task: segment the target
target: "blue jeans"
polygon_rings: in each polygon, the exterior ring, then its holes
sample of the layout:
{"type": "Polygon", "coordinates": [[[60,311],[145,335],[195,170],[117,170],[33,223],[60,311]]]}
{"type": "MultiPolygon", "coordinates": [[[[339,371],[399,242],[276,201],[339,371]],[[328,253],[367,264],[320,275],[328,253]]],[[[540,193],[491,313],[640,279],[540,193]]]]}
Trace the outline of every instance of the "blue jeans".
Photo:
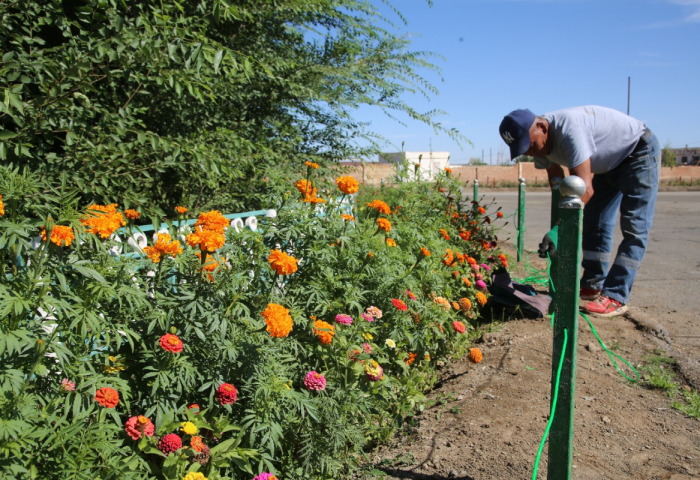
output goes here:
{"type": "Polygon", "coordinates": [[[637,146],[632,154],[613,170],[604,174],[595,174],[592,181],[594,194],[585,206],[583,218],[583,236],[582,240],[584,273],[581,282],[581,287],[597,290],[602,290],[602,294],[623,304],[627,304],[633,284],[645,252],[651,227],[658,189],[661,161],[659,142],[649,130],[637,146]],[[614,262],[610,265],[614,229],[618,212],[620,212],[620,221],[623,239],[618,249],[614,262]]]}

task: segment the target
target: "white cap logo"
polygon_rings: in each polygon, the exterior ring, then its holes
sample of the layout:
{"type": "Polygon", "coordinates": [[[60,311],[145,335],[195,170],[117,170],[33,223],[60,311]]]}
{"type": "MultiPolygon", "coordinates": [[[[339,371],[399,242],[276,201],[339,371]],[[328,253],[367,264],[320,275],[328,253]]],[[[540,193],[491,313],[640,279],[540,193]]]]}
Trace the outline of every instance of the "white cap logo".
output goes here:
{"type": "Polygon", "coordinates": [[[514,142],[514,138],[511,136],[510,132],[506,131],[501,134],[505,142],[509,145],[513,143],[514,142]]]}

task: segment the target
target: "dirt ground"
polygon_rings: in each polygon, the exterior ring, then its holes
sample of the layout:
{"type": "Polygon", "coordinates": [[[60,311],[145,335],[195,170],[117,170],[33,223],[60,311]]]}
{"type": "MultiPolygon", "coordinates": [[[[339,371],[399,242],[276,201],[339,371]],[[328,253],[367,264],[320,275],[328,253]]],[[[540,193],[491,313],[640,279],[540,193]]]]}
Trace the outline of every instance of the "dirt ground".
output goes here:
{"type": "MultiPolygon", "coordinates": [[[[442,382],[429,396],[435,403],[418,417],[418,425],[406,434],[397,437],[394,444],[380,447],[369,454],[375,468],[385,473],[389,479],[530,479],[537,450],[548,419],[550,399],[552,336],[549,319],[529,320],[521,319],[504,322],[492,332],[484,334],[479,346],[484,354],[484,361],[476,366],[466,360],[453,364],[444,373],[442,382]]],[[[587,323],[582,320],[579,326],[578,365],[577,370],[573,477],[579,479],[671,479],[700,478],[700,423],[671,408],[671,400],[665,393],[629,382],[618,373],[598,344],[587,323]]],[[[647,356],[666,346],[669,353],[673,349],[647,326],[633,318],[609,319],[590,317],[605,345],[635,365],[642,364],[647,356]]],[[[538,478],[546,478],[547,465],[546,445],[539,468],[538,478]]]]}

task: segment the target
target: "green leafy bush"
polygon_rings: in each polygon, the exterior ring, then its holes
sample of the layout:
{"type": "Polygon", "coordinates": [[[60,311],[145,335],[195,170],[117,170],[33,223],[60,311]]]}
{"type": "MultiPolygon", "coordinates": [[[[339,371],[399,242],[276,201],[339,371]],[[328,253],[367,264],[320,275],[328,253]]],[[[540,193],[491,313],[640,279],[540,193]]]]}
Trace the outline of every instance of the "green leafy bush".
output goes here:
{"type": "MultiPolygon", "coordinates": [[[[423,392],[437,380],[435,364],[466,353],[470,346],[470,332],[487,297],[477,289],[477,281],[491,269],[502,268],[487,214],[478,204],[460,202],[459,185],[446,174],[435,183],[413,182],[379,192],[343,195],[334,184],[315,178],[311,166],[305,174],[325,196],[297,184],[305,195],[280,198],[278,216],[263,220],[260,231],[223,229],[218,212],[202,212],[200,226],[185,232],[177,222],[165,223],[155,242],[142,250],[126,241],[134,229],[135,212],[122,212],[114,206],[80,206],[78,191],[50,188],[32,174],[0,168],[0,191],[5,212],[0,221],[0,328],[0,473],[5,478],[181,478],[196,471],[208,478],[252,478],[257,472],[275,472],[279,478],[340,478],[362,450],[387,439],[424,401],[423,392]],[[356,207],[347,200],[358,197],[356,207]]],[[[355,190],[352,178],[338,182],[345,191],[355,190]]]]}

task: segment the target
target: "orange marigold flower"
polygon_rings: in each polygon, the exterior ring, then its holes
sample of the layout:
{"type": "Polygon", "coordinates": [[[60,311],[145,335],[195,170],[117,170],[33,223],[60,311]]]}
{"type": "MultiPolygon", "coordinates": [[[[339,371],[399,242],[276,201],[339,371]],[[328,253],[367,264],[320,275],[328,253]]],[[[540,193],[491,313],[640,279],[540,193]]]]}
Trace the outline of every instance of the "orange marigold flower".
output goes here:
{"type": "Polygon", "coordinates": [[[291,331],[293,326],[293,322],[292,318],[289,314],[289,310],[278,304],[269,303],[267,307],[261,314],[265,319],[267,326],[267,330],[272,337],[281,338],[287,337],[291,331]]]}
{"type": "Polygon", "coordinates": [[[426,354],[425,357],[425,361],[429,362],[431,359],[431,358],[430,354],[426,354]]]}
{"type": "Polygon", "coordinates": [[[295,186],[301,194],[305,196],[310,194],[312,186],[310,182],[305,179],[301,179],[295,183],[295,186]]]}
{"type": "Polygon", "coordinates": [[[380,218],[378,219],[377,220],[377,225],[379,229],[386,232],[390,232],[392,227],[390,221],[384,218],[380,218]]]}
{"type": "Polygon", "coordinates": [[[417,355],[416,353],[409,352],[409,356],[408,359],[405,360],[405,363],[409,366],[414,362],[417,355]]]}
{"type": "Polygon", "coordinates": [[[198,248],[203,251],[213,252],[222,247],[225,243],[225,236],[221,233],[210,230],[203,230],[199,230],[186,236],[186,240],[187,244],[194,248],[198,248]]]}
{"type": "Polygon", "coordinates": [[[453,265],[454,261],[453,251],[450,249],[446,249],[446,253],[443,257],[442,263],[446,265],[446,266],[450,266],[453,265]]]}
{"type": "Polygon", "coordinates": [[[465,311],[470,310],[472,306],[471,301],[467,298],[460,298],[459,301],[459,305],[461,309],[465,311]]]}
{"type": "Polygon", "coordinates": [[[482,241],[482,245],[485,251],[490,249],[490,243],[486,241],[482,241]]]}
{"type": "Polygon", "coordinates": [[[431,256],[431,252],[426,248],[425,247],[421,247],[421,254],[423,257],[427,257],[431,256]]]}
{"type": "Polygon", "coordinates": [[[356,193],[359,189],[359,184],[357,180],[351,176],[341,176],[336,179],[337,187],[345,194],[352,194],[356,193]]]}
{"type": "Polygon", "coordinates": [[[184,344],[178,336],[168,333],[160,338],[159,342],[162,348],[167,351],[173,353],[179,353],[183,350],[184,344]]]}
{"type": "Polygon", "coordinates": [[[191,447],[197,452],[201,452],[204,448],[204,444],[201,437],[196,435],[191,437],[190,443],[191,447]]]}
{"type": "Polygon", "coordinates": [[[386,215],[391,214],[391,210],[389,206],[384,202],[380,200],[374,200],[370,203],[367,203],[366,205],[377,210],[378,212],[386,215]]]}
{"type": "Polygon", "coordinates": [[[157,233],[157,240],[154,246],[144,247],[143,252],[155,263],[159,263],[161,260],[161,256],[169,255],[173,258],[183,253],[182,246],[178,240],[172,240],[172,238],[169,234],[161,233],[157,233]]]}
{"type": "Polygon", "coordinates": [[[139,218],[141,214],[137,211],[132,209],[128,209],[124,211],[124,213],[128,219],[135,220],[139,218]]]}
{"type": "Polygon", "coordinates": [[[268,261],[273,270],[280,275],[288,275],[296,272],[297,268],[298,260],[295,258],[282,251],[276,249],[271,251],[268,257],[268,261]]]}
{"type": "Polygon", "coordinates": [[[480,349],[476,348],[471,348],[469,351],[468,358],[471,362],[476,363],[480,363],[483,359],[483,354],[480,349]]]}
{"type": "Polygon", "coordinates": [[[452,271],[452,277],[456,279],[460,277],[460,272],[455,270],[456,271],[452,271]]]}
{"type": "Polygon", "coordinates": [[[335,327],[327,322],[320,320],[315,320],[313,330],[314,335],[318,336],[322,344],[327,345],[331,345],[335,332],[335,327]]]}
{"type": "Polygon", "coordinates": [[[392,247],[396,247],[397,245],[397,244],[393,239],[389,238],[386,239],[387,246],[392,247]]]}
{"type": "Polygon", "coordinates": [[[464,254],[457,252],[455,252],[455,257],[456,255],[457,260],[460,264],[464,263],[466,258],[464,254]]]}
{"type": "Polygon", "coordinates": [[[5,212],[4,207],[4,203],[2,201],[2,195],[0,195],[0,216],[4,216],[5,212]]]}
{"type": "Polygon", "coordinates": [[[467,257],[467,261],[470,265],[479,263],[477,261],[477,260],[472,257],[467,257]]]}
{"type": "Polygon", "coordinates": [[[477,292],[476,295],[477,302],[482,306],[483,306],[487,303],[487,299],[485,295],[481,292],[477,292]]]}
{"type": "Polygon", "coordinates": [[[225,230],[230,224],[230,220],[226,219],[221,212],[213,209],[212,211],[200,213],[196,222],[195,223],[195,227],[200,227],[200,231],[212,231],[223,235],[225,230]]]}
{"type": "Polygon", "coordinates": [[[80,219],[80,221],[85,227],[88,233],[98,235],[104,239],[108,238],[119,228],[126,225],[126,221],[121,212],[116,211],[117,204],[111,204],[106,206],[98,205],[92,205],[88,207],[87,216],[80,219]]]}
{"type": "Polygon", "coordinates": [[[310,168],[313,169],[318,169],[319,167],[320,166],[316,163],[308,161],[305,161],[305,165],[310,168]]]}
{"type": "Polygon", "coordinates": [[[401,311],[407,311],[408,309],[406,303],[399,299],[392,299],[392,303],[394,307],[401,311]]]}
{"type": "Polygon", "coordinates": [[[450,240],[450,238],[447,231],[446,230],[441,228],[440,230],[439,228],[439,233],[442,235],[445,240],[450,240]]]}
{"type": "Polygon", "coordinates": [[[375,256],[373,252],[369,251],[367,255],[370,258],[374,258],[374,256],[375,256]]]}
{"type": "Polygon", "coordinates": [[[119,395],[117,391],[109,387],[104,387],[97,390],[94,398],[98,403],[104,407],[110,408],[114,408],[118,404],[119,400],[119,395]]]}
{"type": "Polygon", "coordinates": [[[478,207],[478,212],[481,214],[485,214],[486,211],[485,208],[481,207],[478,207]]]}
{"type": "Polygon", "coordinates": [[[181,206],[177,206],[176,205],[175,210],[178,214],[182,215],[188,211],[189,210],[185,207],[181,206]]]}
{"type": "Polygon", "coordinates": [[[445,170],[444,168],[445,172],[449,174],[449,173],[453,173],[453,170],[449,168],[445,168],[445,170]]]}
{"type": "Polygon", "coordinates": [[[467,287],[471,287],[472,284],[471,283],[469,279],[465,277],[462,278],[463,284],[464,282],[467,287]]]}
{"type": "Polygon", "coordinates": [[[353,221],[354,223],[355,219],[354,216],[347,214],[342,214],[341,217],[343,220],[348,221],[353,221]]]}
{"type": "Polygon", "coordinates": [[[456,310],[459,310],[460,308],[458,303],[457,302],[453,302],[451,303],[452,307],[456,310]]]}
{"type": "Polygon", "coordinates": [[[462,230],[459,235],[464,241],[468,241],[470,239],[471,235],[471,231],[466,231],[462,230]]]}
{"type": "Polygon", "coordinates": [[[503,213],[499,211],[499,212],[496,213],[496,216],[499,218],[503,218],[504,216],[504,214],[503,213]]]}
{"type": "MultiPolygon", "coordinates": [[[[55,225],[51,233],[51,242],[59,246],[69,246],[75,238],[73,230],[70,226],[65,226],[55,225]]],[[[42,237],[42,241],[46,242],[46,232],[44,228],[42,228],[41,237],[42,237]]]]}

